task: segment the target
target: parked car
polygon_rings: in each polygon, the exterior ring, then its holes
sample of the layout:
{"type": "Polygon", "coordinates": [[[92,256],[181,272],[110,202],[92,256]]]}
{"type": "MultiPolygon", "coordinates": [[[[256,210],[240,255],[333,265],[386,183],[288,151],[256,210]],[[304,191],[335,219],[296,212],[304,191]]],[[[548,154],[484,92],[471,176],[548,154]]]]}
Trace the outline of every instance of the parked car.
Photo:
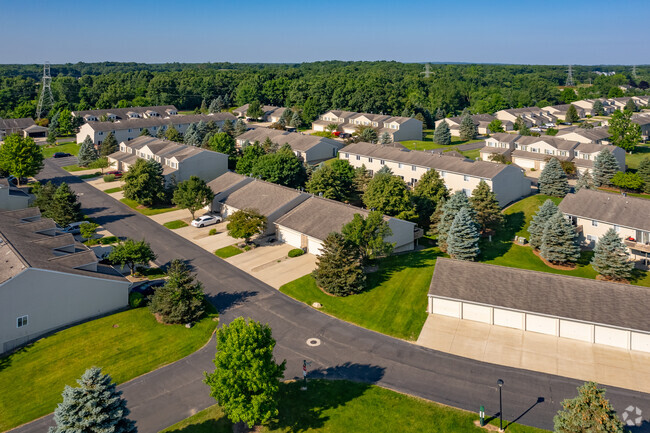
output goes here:
{"type": "Polygon", "coordinates": [[[154,293],[157,288],[164,286],[166,280],[162,279],[157,280],[152,280],[134,284],[131,288],[131,291],[140,293],[146,298],[150,297],[154,293]]]}
{"type": "Polygon", "coordinates": [[[117,180],[123,176],[123,172],[118,170],[112,170],[114,171],[109,171],[104,174],[107,175],[114,175],[117,180]]]}
{"type": "Polygon", "coordinates": [[[62,232],[66,233],[75,234],[80,234],[80,226],[88,221],[80,221],[78,222],[73,222],[64,227],[61,228],[62,232]]]}
{"type": "Polygon", "coordinates": [[[61,158],[74,156],[72,154],[63,152],[56,152],[55,154],[54,152],[53,158],[61,158]]]}
{"type": "Polygon", "coordinates": [[[222,221],[222,217],[218,215],[215,215],[207,214],[193,220],[191,223],[192,226],[197,227],[202,227],[215,224],[220,222],[222,221]]]}

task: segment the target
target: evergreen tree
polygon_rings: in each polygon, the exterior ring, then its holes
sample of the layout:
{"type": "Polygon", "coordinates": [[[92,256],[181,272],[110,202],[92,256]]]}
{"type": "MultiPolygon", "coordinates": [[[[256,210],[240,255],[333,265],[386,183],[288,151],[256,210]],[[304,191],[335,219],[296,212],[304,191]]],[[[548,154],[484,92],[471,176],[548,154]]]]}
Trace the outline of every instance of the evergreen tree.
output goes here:
{"type": "Polygon", "coordinates": [[[595,100],[593,104],[592,105],[592,111],[594,115],[600,116],[604,115],[604,108],[602,102],[599,100],[595,100]]]}
{"type": "Polygon", "coordinates": [[[146,128],[142,128],[144,129],[140,132],[139,136],[151,136],[151,135],[148,129],[146,128]]]}
{"type": "Polygon", "coordinates": [[[156,133],[156,138],[163,139],[167,138],[166,137],[166,131],[163,127],[159,127],[158,130],[157,135],[156,133]]]}
{"type": "Polygon", "coordinates": [[[215,112],[219,112],[222,111],[227,108],[229,103],[227,100],[227,98],[225,98],[220,95],[216,98],[216,107],[218,111],[215,112]]]}
{"type": "Polygon", "coordinates": [[[556,214],[550,217],[544,229],[540,251],[541,256],[550,262],[563,264],[576,262],[580,257],[580,249],[576,241],[577,235],[573,226],[566,218],[562,212],[558,211],[556,214]]]}
{"type": "Polygon", "coordinates": [[[117,152],[119,149],[119,145],[112,132],[109,132],[105,139],[102,143],[100,148],[101,152],[101,157],[106,157],[111,154],[117,152]]]}
{"type": "Polygon", "coordinates": [[[49,209],[52,204],[53,196],[57,188],[50,180],[44,185],[40,183],[36,183],[32,189],[32,194],[36,195],[33,204],[33,206],[40,209],[41,213],[44,217],[49,217],[49,209]]]}
{"type": "Polygon", "coordinates": [[[595,189],[593,178],[588,169],[582,174],[578,174],[578,178],[576,183],[575,190],[576,194],[580,189],[588,189],[592,190],[595,189]]]}
{"type": "Polygon", "coordinates": [[[328,293],[337,296],[347,296],[353,294],[359,293],[365,288],[365,276],[362,269],[361,260],[359,255],[359,251],[351,242],[346,240],[342,234],[333,232],[329,234],[323,243],[321,253],[317,259],[317,267],[313,273],[317,285],[328,293]]]}
{"type": "Polygon", "coordinates": [[[513,127],[513,129],[517,131],[521,131],[521,129],[526,127],[526,125],[522,118],[519,116],[518,116],[515,121],[513,127]]]}
{"type": "Polygon", "coordinates": [[[118,433],[137,433],[135,422],[127,418],[130,413],[125,399],[121,397],[122,392],[116,390],[116,386],[109,375],[102,374],[101,369],[96,367],[91,367],[77,381],[79,387],[74,388],[66,385],[62,395],[63,401],[57,405],[54,415],[54,421],[57,427],[50,427],[49,433],[93,432],[118,433]]]}
{"type": "Polygon", "coordinates": [[[650,193],[650,158],[646,157],[640,163],[637,170],[637,174],[640,176],[644,183],[644,193],[650,193]]]}
{"type": "Polygon", "coordinates": [[[449,194],[444,182],[436,170],[431,169],[424,174],[416,184],[413,193],[413,199],[419,219],[419,223],[422,227],[426,227],[439,202],[444,199],[448,198],[449,194]]]}
{"type": "Polygon", "coordinates": [[[192,123],[188,127],[185,132],[183,136],[183,140],[184,144],[193,146],[197,146],[201,145],[202,141],[202,137],[200,137],[198,133],[197,124],[192,123]]]}
{"type": "Polygon", "coordinates": [[[447,124],[446,121],[441,121],[434,131],[433,141],[438,144],[443,145],[447,145],[451,144],[451,133],[447,124]]]}
{"type": "Polygon", "coordinates": [[[570,105],[565,116],[565,122],[572,123],[576,123],[579,119],[579,118],[576,107],[572,104],[570,104],[570,105]]]}
{"type": "Polygon", "coordinates": [[[195,279],[187,264],[180,260],[176,259],[171,262],[166,274],[168,278],[165,282],[164,286],[157,289],[152,296],[149,307],[151,312],[159,315],[163,323],[172,324],[191,323],[199,320],[205,311],[203,286],[201,282],[195,279]]]}
{"type": "Polygon", "coordinates": [[[551,158],[546,164],[539,178],[538,184],[540,193],[542,194],[560,197],[564,197],[569,192],[570,188],[568,183],[567,176],[557,158],[551,158]]]}
{"type": "MultiPolygon", "coordinates": [[[[442,207],[442,214],[436,230],[438,234],[437,242],[439,248],[443,251],[447,252],[448,235],[455,217],[462,208],[471,208],[471,206],[467,196],[463,191],[455,191],[442,207]]],[[[471,210],[472,214],[471,217],[474,219],[473,210],[471,210]]]]}
{"type": "Polygon", "coordinates": [[[593,177],[595,186],[598,187],[605,185],[611,185],[611,180],[619,170],[619,166],[617,161],[613,154],[607,149],[603,149],[597,156],[594,162],[594,172],[593,177]]]}
{"type": "Polygon", "coordinates": [[[219,105],[218,101],[216,98],[211,101],[211,102],[208,109],[209,113],[217,113],[221,111],[221,109],[219,105]]]}
{"type": "Polygon", "coordinates": [[[530,223],[528,230],[529,236],[528,240],[531,246],[536,249],[540,248],[542,244],[542,239],[545,227],[549,219],[558,212],[558,207],[552,200],[548,199],[540,206],[530,223]]]}
{"type": "Polygon", "coordinates": [[[267,154],[273,153],[277,152],[278,148],[278,147],[277,143],[273,142],[270,137],[266,137],[261,146],[267,154]]]}
{"type": "Polygon", "coordinates": [[[480,251],[478,244],[479,242],[479,234],[476,223],[472,218],[472,213],[468,207],[463,207],[455,216],[447,237],[447,251],[452,258],[469,261],[475,261],[480,251]]]}
{"type": "Polygon", "coordinates": [[[264,114],[264,112],[259,101],[256,100],[249,103],[248,108],[246,112],[246,116],[249,118],[253,119],[257,119],[261,118],[264,114]]]}
{"type": "Polygon", "coordinates": [[[124,182],[123,189],[124,197],[135,201],[144,206],[150,206],[164,198],[165,186],[165,182],[162,174],[163,170],[161,164],[153,160],[137,159],[135,162],[124,175],[122,179],[124,182]]]}
{"type": "Polygon", "coordinates": [[[352,135],[354,138],[355,142],[361,142],[376,143],[378,140],[378,136],[377,132],[374,128],[367,126],[359,125],[353,133],[352,135]]]}
{"type": "Polygon", "coordinates": [[[220,129],[220,131],[229,135],[232,137],[234,134],[234,126],[232,121],[228,119],[226,119],[223,123],[220,129]]]}
{"type": "Polygon", "coordinates": [[[381,135],[380,140],[380,144],[386,145],[384,144],[390,144],[392,141],[391,135],[386,132],[385,132],[381,135]]]}
{"type": "Polygon", "coordinates": [[[626,103],[624,109],[626,111],[632,112],[632,113],[637,111],[637,107],[634,101],[630,98],[626,103]]]}
{"type": "Polygon", "coordinates": [[[247,146],[243,146],[242,156],[237,160],[236,167],[236,172],[243,175],[251,175],[253,168],[261,156],[265,155],[264,149],[257,142],[247,146]]]}
{"type": "Polygon", "coordinates": [[[431,234],[436,235],[438,234],[438,227],[441,220],[446,202],[448,200],[448,196],[447,198],[441,198],[438,202],[434,211],[430,218],[429,230],[431,234]]]}
{"type": "Polygon", "coordinates": [[[290,109],[288,108],[283,111],[281,116],[280,119],[284,121],[284,125],[287,125],[290,121],[293,115],[293,111],[290,109]]]}
{"type": "Polygon", "coordinates": [[[629,252],[619,236],[613,228],[610,228],[598,241],[594,249],[594,255],[591,263],[594,269],[601,275],[609,279],[616,280],[621,280],[629,278],[634,268],[634,263],[629,260],[629,252]]]}
{"type": "Polygon", "coordinates": [[[625,429],[623,424],[609,402],[605,397],[605,390],[598,388],[596,383],[589,382],[578,388],[579,395],[572,399],[566,399],[561,403],[562,408],[554,418],[554,431],[557,433],[568,433],[585,432],[592,433],[624,433],[625,429]]]}
{"type": "Polygon", "coordinates": [[[59,121],[60,113],[58,110],[51,118],[48,127],[48,135],[52,134],[55,138],[59,133],[59,121]]]}
{"type": "Polygon", "coordinates": [[[81,211],[81,204],[78,202],[77,195],[72,191],[67,183],[62,182],[52,196],[52,201],[47,209],[46,217],[52,218],[59,226],[64,227],[73,222],[79,221],[83,219],[83,215],[81,211]]]}
{"type": "Polygon", "coordinates": [[[205,114],[209,111],[208,110],[207,104],[205,99],[203,99],[200,108],[200,112],[204,114],[205,114]]]}
{"type": "Polygon", "coordinates": [[[440,107],[436,109],[435,116],[435,121],[440,120],[446,117],[446,115],[445,111],[441,108],[440,107]]]}
{"type": "Polygon", "coordinates": [[[78,153],[78,161],[79,165],[83,167],[87,167],[91,163],[96,160],[99,156],[96,150],[91,138],[87,135],[80,147],[78,153]]]}
{"type": "Polygon", "coordinates": [[[483,233],[488,230],[496,230],[503,222],[503,216],[495,193],[491,191],[489,185],[483,180],[481,180],[476,188],[473,190],[472,195],[469,199],[472,207],[476,213],[475,219],[483,233]]]}
{"type": "Polygon", "coordinates": [[[476,137],[477,133],[477,127],[474,122],[469,112],[462,117],[459,127],[460,139],[464,141],[472,140],[476,137]]]}
{"type": "Polygon", "coordinates": [[[247,126],[243,120],[242,119],[238,119],[235,124],[234,131],[234,137],[237,137],[241,135],[247,131],[247,126]]]}
{"type": "Polygon", "coordinates": [[[303,125],[302,120],[298,112],[293,112],[292,116],[289,122],[289,126],[296,128],[299,128],[303,125]]]}

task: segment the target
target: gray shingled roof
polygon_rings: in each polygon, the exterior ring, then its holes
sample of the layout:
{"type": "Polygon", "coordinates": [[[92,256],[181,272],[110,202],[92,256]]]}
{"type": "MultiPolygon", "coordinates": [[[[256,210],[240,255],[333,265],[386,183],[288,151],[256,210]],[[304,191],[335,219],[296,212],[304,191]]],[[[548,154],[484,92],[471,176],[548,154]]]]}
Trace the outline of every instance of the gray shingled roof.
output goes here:
{"type": "Polygon", "coordinates": [[[542,136],[538,137],[530,136],[523,136],[518,138],[516,142],[521,145],[532,145],[537,143],[544,142],[558,149],[563,150],[571,150],[576,147],[579,143],[578,141],[562,139],[549,136],[542,136]]]}
{"type": "Polygon", "coordinates": [[[500,266],[441,258],[437,258],[429,291],[429,295],[472,302],[571,319],[645,331],[650,331],[650,316],[647,312],[647,302],[650,289],[637,286],[500,266]]]}
{"type": "Polygon", "coordinates": [[[515,167],[502,164],[496,164],[485,161],[476,161],[468,159],[463,159],[452,156],[447,156],[442,153],[433,153],[421,151],[406,150],[387,146],[362,142],[349,144],[339,152],[343,153],[347,153],[419,166],[431,168],[436,170],[469,175],[483,178],[490,179],[498,175],[501,171],[516,169],[515,167]]]}
{"type": "Polygon", "coordinates": [[[89,114],[99,118],[104,115],[113,114],[119,119],[128,119],[127,113],[132,112],[137,113],[141,115],[148,111],[154,111],[163,117],[167,116],[166,110],[169,109],[177,111],[176,107],[172,105],[164,105],[160,106],[135,107],[102,109],[72,111],[73,115],[83,117],[89,114]]]}
{"type": "Polygon", "coordinates": [[[610,135],[607,128],[596,128],[588,129],[576,127],[571,127],[567,128],[563,128],[557,133],[556,137],[560,138],[564,135],[571,133],[575,133],[581,136],[593,141],[597,141],[607,139],[611,136],[610,135]]]}
{"type": "Polygon", "coordinates": [[[574,216],[578,216],[590,219],[635,229],[650,231],[650,200],[626,196],[595,190],[582,189],[575,194],[568,194],[559,205],[559,209],[566,214],[574,216]]]}
{"type": "Polygon", "coordinates": [[[297,190],[257,179],[256,179],[228,195],[222,202],[223,203],[238,210],[247,209],[254,209],[263,215],[269,216],[293,200],[303,195],[308,197],[308,194],[297,190]]]}
{"type": "Polygon", "coordinates": [[[108,121],[104,122],[96,121],[86,122],[95,131],[109,131],[142,128],[150,128],[154,126],[162,126],[198,123],[202,121],[207,123],[211,121],[219,122],[227,120],[236,121],[235,116],[230,113],[223,112],[206,115],[201,114],[191,115],[176,115],[168,117],[158,117],[130,119],[113,122],[108,121]]]}
{"type": "Polygon", "coordinates": [[[288,143],[292,150],[304,152],[322,143],[327,144],[338,149],[342,148],[344,143],[324,137],[308,135],[300,133],[283,131],[269,128],[258,127],[249,130],[237,137],[237,140],[241,142],[247,140],[251,143],[257,141],[262,142],[268,137],[271,141],[280,146],[288,143]]]}
{"type": "Polygon", "coordinates": [[[214,179],[207,184],[212,190],[215,195],[216,195],[225,191],[233,186],[243,182],[250,178],[234,172],[229,171],[214,179]]]}
{"type": "Polygon", "coordinates": [[[35,125],[34,119],[30,118],[20,118],[16,119],[0,119],[0,130],[11,130],[18,129],[22,130],[30,126],[35,125]]]}
{"type": "Polygon", "coordinates": [[[494,133],[490,136],[499,142],[506,143],[510,143],[515,141],[521,137],[523,137],[521,135],[517,134],[511,134],[507,133],[503,132],[505,133],[494,133]]]}

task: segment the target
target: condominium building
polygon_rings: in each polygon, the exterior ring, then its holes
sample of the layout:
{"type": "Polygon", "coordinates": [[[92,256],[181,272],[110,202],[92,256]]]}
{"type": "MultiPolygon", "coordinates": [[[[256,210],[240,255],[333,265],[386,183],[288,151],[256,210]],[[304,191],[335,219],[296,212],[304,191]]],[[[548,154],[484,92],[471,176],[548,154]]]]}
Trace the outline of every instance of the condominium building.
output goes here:
{"type": "Polygon", "coordinates": [[[386,132],[392,141],[415,140],[422,140],[422,122],[413,118],[407,117],[361,113],[339,110],[331,110],[318,117],[320,118],[312,123],[312,129],[315,131],[325,131],[331,125],[336,125],[335,131],[341,132],[347,134],[352,134],[360,127],[370,127],[376,130],[379,138],[386,132]]]}

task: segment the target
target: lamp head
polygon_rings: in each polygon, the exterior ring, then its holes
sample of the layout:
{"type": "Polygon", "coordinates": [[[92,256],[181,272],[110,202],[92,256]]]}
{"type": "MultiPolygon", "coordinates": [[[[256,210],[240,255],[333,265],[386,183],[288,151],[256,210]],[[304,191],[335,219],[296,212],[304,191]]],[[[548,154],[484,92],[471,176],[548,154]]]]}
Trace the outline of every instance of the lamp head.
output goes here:
{"type": "Polygon", "coordinates": [[[502,387],[504,383],[505,382],[501,379],[498,379],[497,383],[499,387],[502,387]]]}

